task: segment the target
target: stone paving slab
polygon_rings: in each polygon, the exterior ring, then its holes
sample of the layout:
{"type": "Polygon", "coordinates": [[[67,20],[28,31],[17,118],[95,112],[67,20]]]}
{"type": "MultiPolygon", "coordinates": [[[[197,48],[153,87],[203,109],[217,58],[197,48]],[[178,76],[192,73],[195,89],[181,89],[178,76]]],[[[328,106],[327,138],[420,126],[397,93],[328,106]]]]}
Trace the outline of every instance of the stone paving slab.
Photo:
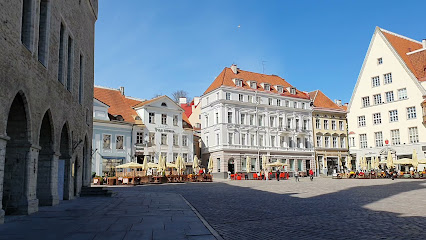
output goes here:
{"type": "Polygon", "coordinates": [[[0,226],[0,239],[68,239],[88,240],[129,239],[190,239],[216,239],[185,201],[181,195],[176,193],[161,193],[157,192],[151,193],[140,191],[136,187],[132,191],[119,191],[112,197],[83,197],[69,201],[63,201],[58,205],[51,207],[42,207],[39,212],[28,216],[6,216],[6,223],[0,226]]]}

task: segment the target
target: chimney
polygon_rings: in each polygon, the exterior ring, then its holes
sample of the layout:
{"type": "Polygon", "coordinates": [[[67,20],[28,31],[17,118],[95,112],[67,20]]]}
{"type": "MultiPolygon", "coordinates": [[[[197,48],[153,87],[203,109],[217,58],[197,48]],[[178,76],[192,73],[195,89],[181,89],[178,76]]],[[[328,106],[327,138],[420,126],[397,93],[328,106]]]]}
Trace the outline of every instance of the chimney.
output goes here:
{"type": "Polygon", "coordinates": [[[120,94],[121,93],[124,97],[124,87],[120,86],[122,87],[119,87],[120,94]]]}
{"type": "Polygon", "coordinates": [[[339,107],[342,106],[342,101],[340,100],[334,100],[334,101],[339,107]]]}
{"type": "Polygon", "coordinates": [[[200,101],[200,97],[194,97],[194,106],[197,106],[200,101]]]}
{"type": "Polygon", "coordinates": [[[348,103],[344,103],[344,106],[348,107],[348,103]]]}
{"type": "Polygon", "coordinates": [[[423,39],[422,42],[423,48],[426,49],[426,39],[423,39]]]}
{"type": "Polygon", "coordinates": [[[237,74],[237,65],[236,64],[232,64],[231,66],[231,70],[235,73],[233,74],[237,74]]]}
{"type": "Polygon", "coordinates": [[[187,104],[187,101],[186,97],[180,97],[179,100],[179,104],[187,104]]]}

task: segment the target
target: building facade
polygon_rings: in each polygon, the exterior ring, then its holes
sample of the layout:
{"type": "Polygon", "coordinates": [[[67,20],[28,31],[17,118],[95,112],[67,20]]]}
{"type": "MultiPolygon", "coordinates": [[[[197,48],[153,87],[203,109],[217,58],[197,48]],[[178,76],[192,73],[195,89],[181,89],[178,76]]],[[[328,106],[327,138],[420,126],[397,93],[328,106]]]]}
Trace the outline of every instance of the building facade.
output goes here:
{"type": "Polygon", "coordinates": [[[320,174],[330,175],[336,172],[342,171],[346,169],[349,153],[347,141],[347,127],[346,110],[341,106],[341,102],[339,101],[334,102],[330,99],[322,92],[319,90],[308,92],[313,104],[313,111],[312,115],[313,119],[313,136],[315,152],[315,157],[317,164],[317,168],[320,174]]]}
{"type": "Polygon", "coordinates": [[[82,186],[90,186],[90,140],[92,136],[92,116],[94,69],[94,33],[98,4],[97,0],[71,1],[26,0],[24,1],[0,1],[0,14],[1,18],[0,31],[3,37],[0,43],[0,174],[0,223],[4,222],[4,214],[30,214],[37,211],[39,206],[48,206],[58,204],[61,199],[71,199],[79,195],[82,186]]]}
{"type": "MultiPolygon", "coordinates": [[[[379,156],[383,162],[390,150],[394,159],[398,159],[406,157],[411,158],[414,149],[418,153],[418,158],[422,159],[426,157],[426,131],[424,121],[425,112],[422,105],[426,96],[425,86],[426,82],[426,41],[420,42],[377,27],[373,35],[348,108],[349,144],[351,154],[356,158],[358,168],[360,158],[366,157],[368,162],[374,157],[379,156]]],[[[419,165],[419,169],[423,169],[424,165],[419,165]]]]}
{"type": "Polygon", "coordinates": [[[312,140],[312,112],[309,95],[298,90],[278,76],[261,74],[240,70],[235,64],[229,68],[225,68],[201,97],[201,117],[202,160],[205,165],[211,156],[214,161],[213,173],[218,176],[227,177],[228,172],[246,172],[246,159],[250,156],[251,164],[251,171],[260,171],[262,155],[266,157],[269,162],[280,161],[288,163],[286,170],[291,172],[296,170],[305,171],[310,168],[315,169],[312,140]]]}

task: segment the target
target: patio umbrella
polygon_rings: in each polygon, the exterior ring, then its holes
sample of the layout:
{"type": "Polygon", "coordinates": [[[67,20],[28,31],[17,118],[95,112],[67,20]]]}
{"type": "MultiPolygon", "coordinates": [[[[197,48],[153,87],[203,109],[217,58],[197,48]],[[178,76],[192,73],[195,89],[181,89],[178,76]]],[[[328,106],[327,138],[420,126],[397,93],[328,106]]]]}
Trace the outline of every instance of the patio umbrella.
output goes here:
{"type": "Polygon", "coordinates": [[[361,169],[364,170],[368,169],[367,168],[367,163],[365,155],[364,157],[362,157],[361,165],[361,169]]]}
{"type": "Polygon", "coordinates": [[[343,169],[343,164],[341,158],[342,157],[338,157],[338,162],[339,170],[342,169],[343,169]]]}
{"type": "Polygon", "coordinates": [[[197,155],[194,155],[193,164],[192,166],[194,174],[196,174],[198,172],[199,164],[197,155]]]}
{"type": "Polygon", "coordinates": [[[181,168],[181,164],[180,160],[181,162],[180,156],[177,156],[175,160],[175,163],[178,174],[179,175],[181,174],[182,166],[181,168]]]}
{"type": "Polygon", "coordinates": [[[183,158],[183,157],[179,155],[179,157],[177,157],[181,160],[179,160],[181,165],[181,171],[185,171],[186,169],[186,163],[183,158]]]}
{"type": "Polygon", "coordinates": [[[249,156],[247,156],[246,159],[246,172],[249,173],[250,173],[251,169],[251,160],[249,156]]]}
{"type": "Polygon", "coordinates": [[[393,159],[390,151],[388,151],[387,160],[386,164],[388,168],[392,168],[394,166],[393,161],[393,159]]]}
{"type": "Polygon", "coordinates": [[[145,156],[143,161],[143,165],[142,169],[146,171],[147,169],[148,171],[148,165],[147,156],[145,156]]]}
{"type": "Polygon", "coordinates": [[[211,172],[213,171],[213,166],[214,168],[213,163],[213,159],[211,155],[210,156],[208,164],[208,171],[211,172]]]}
{"type": "Polygon", "coordinates": [[[143,165],[138,163],[133,162],[129,162],[131,163],[128,163],[116,166],[115,168],[132,168],[130,169],[139,168],[143,168],[143,165]]]}
{"type": "Polygon", "coordinates": [[[262,169],[265,170],[266,170],[267,166],[267,159],[265,155],[263,155],[262,158],[262,169]]]}
{"type": "Polygon", "coordinates": [[[418,167],[418,159],[417,154],[415,148],[413,151],[412,160],[412,164],[415,169],[419,168],[418,167]]]}
{"type": "Polygon", "coordinates": [[[352,169],[351,160],[351,156],[349,155],[346,160],[346,165],[347,169],[351,170],[352,169]]]}
{"type": "Polygon", "coordinates": [[[380,161],[379,156],[376,156],[375,167],[377,169],[379,169],[380,163],[380,161]]]}

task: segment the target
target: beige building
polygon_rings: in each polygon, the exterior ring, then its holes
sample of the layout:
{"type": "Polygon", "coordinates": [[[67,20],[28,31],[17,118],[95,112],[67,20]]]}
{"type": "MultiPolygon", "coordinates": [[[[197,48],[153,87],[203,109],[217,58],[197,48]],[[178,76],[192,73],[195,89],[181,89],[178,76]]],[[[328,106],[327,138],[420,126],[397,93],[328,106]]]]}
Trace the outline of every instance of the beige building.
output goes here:
{"type": "MultiPolygon", "coordinates": [[[[368,162],[374,157],[379,156],[383,162],[390,150],[394,159],[411,158],[414,149],[420,159],[426,158],[426,133],[424,117],[425,113],[422,107],[426,94],[426,39],[421,42],[377,27],[374,32],[354,89],[348,109],[349,143],[351,153],[357,160],[357,168],[360,159],[365,156],[368,162]]],[[[419,169],[423,169],[424,165],[419,164],[419,169]]]]}
{"type": "Polygon", "coordinates": [[[312,115],[313,119],[313,129],[315,156],[317,167],[320,174],[330,175],[335,172],[345,170],[348,157],[347,132],[346,107],[341,105],[341,101],[334,102],[330,99],[322,92],[319,90],[308,93],[313,103],[313,111],[312,115]]]}
{"type": "Polygon", "coordinates": [[[60,200],[69,200],[79,195],[82,186],[90,186],[90,140],[92,136],[92,117],[94,70],[94,36],[97,17],[98,0],[69,1],[63,0],[25,0],[23,1],[0,1],[0,14],[1,18],[0,31],[1,38],[0,45],[0,161],[0,223],[3,223],[4,215],[30,214],[38,211],[39,206],[49,206],[58,204],[60,200]]]}

